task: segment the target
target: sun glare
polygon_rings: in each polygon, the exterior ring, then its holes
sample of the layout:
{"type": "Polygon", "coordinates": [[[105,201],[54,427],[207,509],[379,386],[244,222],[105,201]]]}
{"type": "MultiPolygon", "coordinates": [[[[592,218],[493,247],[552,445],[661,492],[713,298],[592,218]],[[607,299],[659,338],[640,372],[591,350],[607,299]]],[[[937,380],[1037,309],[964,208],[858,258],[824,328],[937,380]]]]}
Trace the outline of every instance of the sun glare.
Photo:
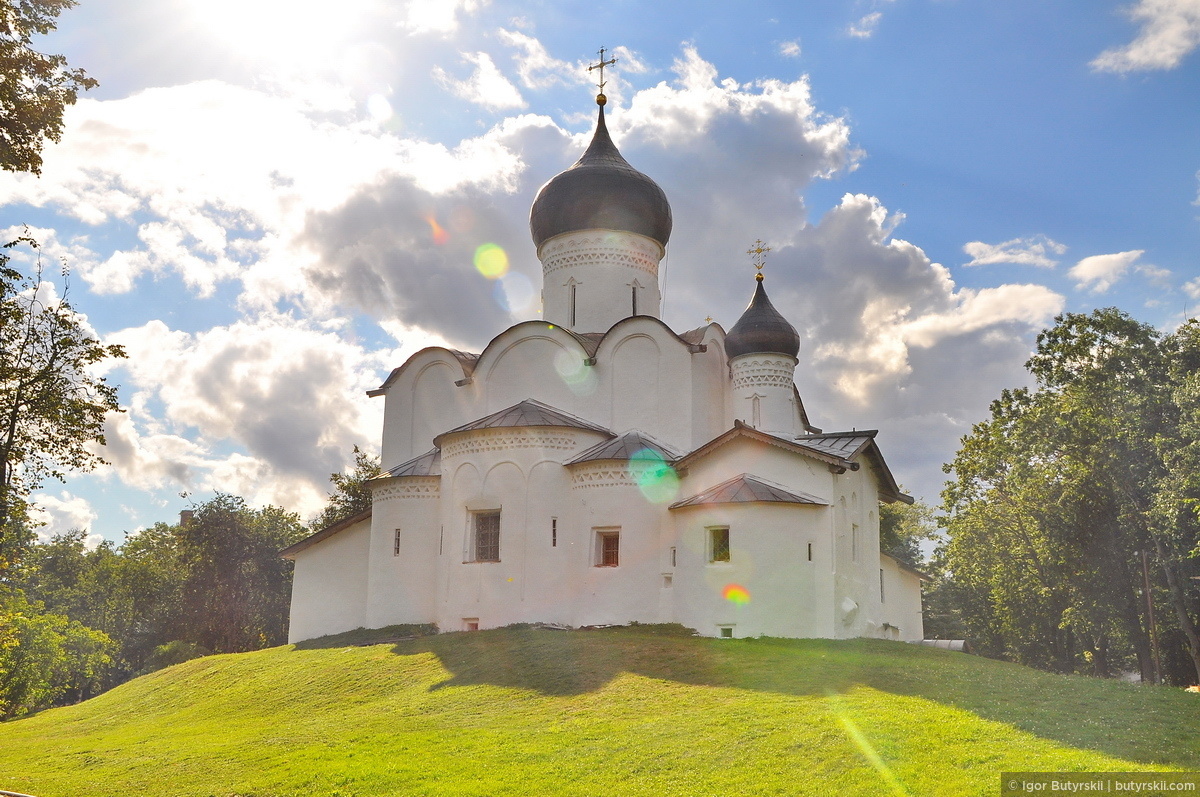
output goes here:
{"type": "Polygon", "coordinates": [[[346,43],[354,29],[363,23],[375,0],[345,0],[335,6],[315,0],[192,0],[189,11],[196,25],[237,55],[270,66],[285,68],[302,68],[310,62],[327,62],[337,44],[346,43]]]}

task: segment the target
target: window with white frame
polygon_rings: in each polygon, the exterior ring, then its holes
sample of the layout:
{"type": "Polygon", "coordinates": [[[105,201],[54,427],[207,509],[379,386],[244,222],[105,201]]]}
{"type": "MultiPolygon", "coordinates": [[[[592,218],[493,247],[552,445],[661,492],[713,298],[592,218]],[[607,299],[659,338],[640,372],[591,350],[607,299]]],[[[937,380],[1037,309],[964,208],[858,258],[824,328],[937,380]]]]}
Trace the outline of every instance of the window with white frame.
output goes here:
{"type": "Polygon", "coordinates": [[[500,510],[473,512],[473,561],[486,562],[500,562],[500,510]]]}
{"type": "Polygon", "coordinates": [[[709,563],[727,563],[731,562],[730,532],[728,527],[709,527],[709,563]]]}
{"type": "Polygon", "coordinates": [[[619,565],[620,533],[619,527],[595,528],[595,566],[602,567],[615,567],[619,565]]]}

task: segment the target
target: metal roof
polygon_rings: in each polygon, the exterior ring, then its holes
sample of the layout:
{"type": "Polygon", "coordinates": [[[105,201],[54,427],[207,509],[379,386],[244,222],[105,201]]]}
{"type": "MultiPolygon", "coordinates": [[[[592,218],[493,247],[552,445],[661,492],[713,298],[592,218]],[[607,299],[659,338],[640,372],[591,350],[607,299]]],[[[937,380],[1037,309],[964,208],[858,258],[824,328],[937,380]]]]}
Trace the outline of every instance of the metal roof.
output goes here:
{"type": "Polygon", "coordinates": [[[368,509],[363,512],[332,524],[280,551],[279,555],[286,559],[294,559],[296,554],[336,534],[346,530],[363,521],[370,519],[372,515],[372,510],[368,509]]]}
{"type": "Polygon", "coordinates": [[[435,444],[440,446],[440,441],[449,435],[485,429],[511,427],[547,427],[578,428],[596,432],[612,437],[614,433],[607,429],[532,399],[527,399],[510,407],[442,433],[433,439],[435,444]]]}
{"type": "Polygon", "coordinates": [[[826,501],[807,493],[789,490],[748,474],[741,474],[737,476],[689,498],[670,505],[669,509],[712,504],[744,503],[751,502],[768,502],[828,506],[826,501]]]}
{"type": "Polygon", "coordinates": [[[785,317],[774,308],[766,293],[760,273],[754,294],[746,310],[727,334],[724,343],[727,356],[731,359],[741,355],[760,353],[777,353],[795,358],[799,352],[800,342],[798,333],[785,317]]]}
{"type": "Polygon", "coordinates": [[[608,460],[629,460],[641,451],[649,450],[655,453],[665,461],[672,462],[678,459],[681,455],[648,435],[636,430],[633,430],[611,440],[604,441],[584,451],[566,464],[576,464],[589,461],[608,460]]]}
{"type": "Polygon", "coordinates": [[[610,138],[601,106],[593,139],[584,154],[577,162],[542,186],[531,208],[530,227],[535,246],[540,247],[547,240],[559,234],[585,229],[607,229],[631,232],[651,238],[666,246],[672,229],[672,214],[666,195],[652,179],[635,169],[623,158],[610,138]]]}
{"type": "Polygon", "coordinates": [[[375,479],[380,479],[419,476],[441,476],[441,449],[435,448],[417,457],[390,469],[375,479]]]}
{"type": "Polygon", "coordinates": [[[856,456],[877,436],[877,430],[863,430],[859,431],[828,433],[799,437],[794,441],[799,445],[834,456],[849,460],[856,456]]]}

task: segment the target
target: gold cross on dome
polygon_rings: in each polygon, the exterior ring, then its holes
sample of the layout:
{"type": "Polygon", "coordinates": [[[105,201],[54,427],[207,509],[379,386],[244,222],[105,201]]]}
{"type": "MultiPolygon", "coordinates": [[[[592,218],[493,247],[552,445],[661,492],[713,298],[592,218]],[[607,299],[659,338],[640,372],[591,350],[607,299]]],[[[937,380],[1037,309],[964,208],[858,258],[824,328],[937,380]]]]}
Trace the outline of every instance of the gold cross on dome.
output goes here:
{"type": "Polygon", "coordinates": [[[603,95],[604,88],[606,84],[603,71],[605,66],[611,66],[617,62],[615,56],[605,61],[606,48],[602,47],[599,51],[599,63],[593,65],[589,65],[587,69],[591,72],[598,69],[599,73],[598,89],[601,97],[603,95]]]}
{"type": "Polygon", "coordinates": [[[761,272],[765,263],[766,253],[770,252],[771,248],[765,245],[761,239],[754,241],[754,246],[745,252],[752,257],[752,261],[757,271],[756,279],[762,280],[762,276],[761,272]]]}

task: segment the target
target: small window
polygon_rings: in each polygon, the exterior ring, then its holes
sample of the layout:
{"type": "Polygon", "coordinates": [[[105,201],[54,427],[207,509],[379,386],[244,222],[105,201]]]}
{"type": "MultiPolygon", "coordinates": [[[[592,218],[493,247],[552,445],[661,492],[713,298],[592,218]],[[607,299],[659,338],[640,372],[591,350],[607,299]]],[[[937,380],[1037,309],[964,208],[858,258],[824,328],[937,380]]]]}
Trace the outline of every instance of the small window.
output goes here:
{"type": "Polygon", "coordinates": [[[620,529],[606,529],[596,531],[596,566],[609,567],[615,567],[619,565],[620,529]]]}
{"type": "Polygon", "coordinates": [[[719,638],[733,638],[733,633],[734,629],[733,626],[718,626],[719,638]]]}
{"type": "Polygon", "coordinates": [[[670,559],[671,567],[677,567],[677,556],[676,547],[672,546],[670,549],[670,559]]]}
{"type": "Polygon", "coordinates": [[[710,554],[709,561],[715,563],[721,562],[728,563],[731,559],[729,527],[709,528],[710,536],[710,554]]]}
{"type": "Polygon", "coordinates": [[[879,571],[879,575],[880,597],[881,603],[885,601],[884,576],[884,572],[882,568],[879,571]]]}
{"type": "Polygon", "coordinates": [[[662,588],[671,588],[673,585],[673,575],[669,573],[665,573],[663,576],[663,581],[662,588]]]}
{"type": "Polygon", "coordinates": [[[557,547],[557,518],[551,518],[551,539],[552,547],[557,547]]]}
{"type": "Polygon", "coordinates": [[[851,546],[852,560],[857,562],[858,558],[858,544],[859,528],[858,524],[852,524],[851,546]]]}
{"type": "Polygon", "coordinates": [[[479,631],[479,622],[478,618],[463,618],[463,631],[479,631]]]}
{"type": "Polygon", "coordinates": [[[809,562],[813,561],[813,545],[810,541],[807,545],[807,559],[809,562]]]}
{"type": "Polygon", "coordinates": [[[397,557],[400,555],[401,543],[401,529],[395,529],[394,535],[393,556],[397,557]]]}
{"type": "Polygon", "coordinates": [[[473,517],[474,525],[474,561],[500,562],[500,512],[496,511],[476,512],[473,517]]]}

